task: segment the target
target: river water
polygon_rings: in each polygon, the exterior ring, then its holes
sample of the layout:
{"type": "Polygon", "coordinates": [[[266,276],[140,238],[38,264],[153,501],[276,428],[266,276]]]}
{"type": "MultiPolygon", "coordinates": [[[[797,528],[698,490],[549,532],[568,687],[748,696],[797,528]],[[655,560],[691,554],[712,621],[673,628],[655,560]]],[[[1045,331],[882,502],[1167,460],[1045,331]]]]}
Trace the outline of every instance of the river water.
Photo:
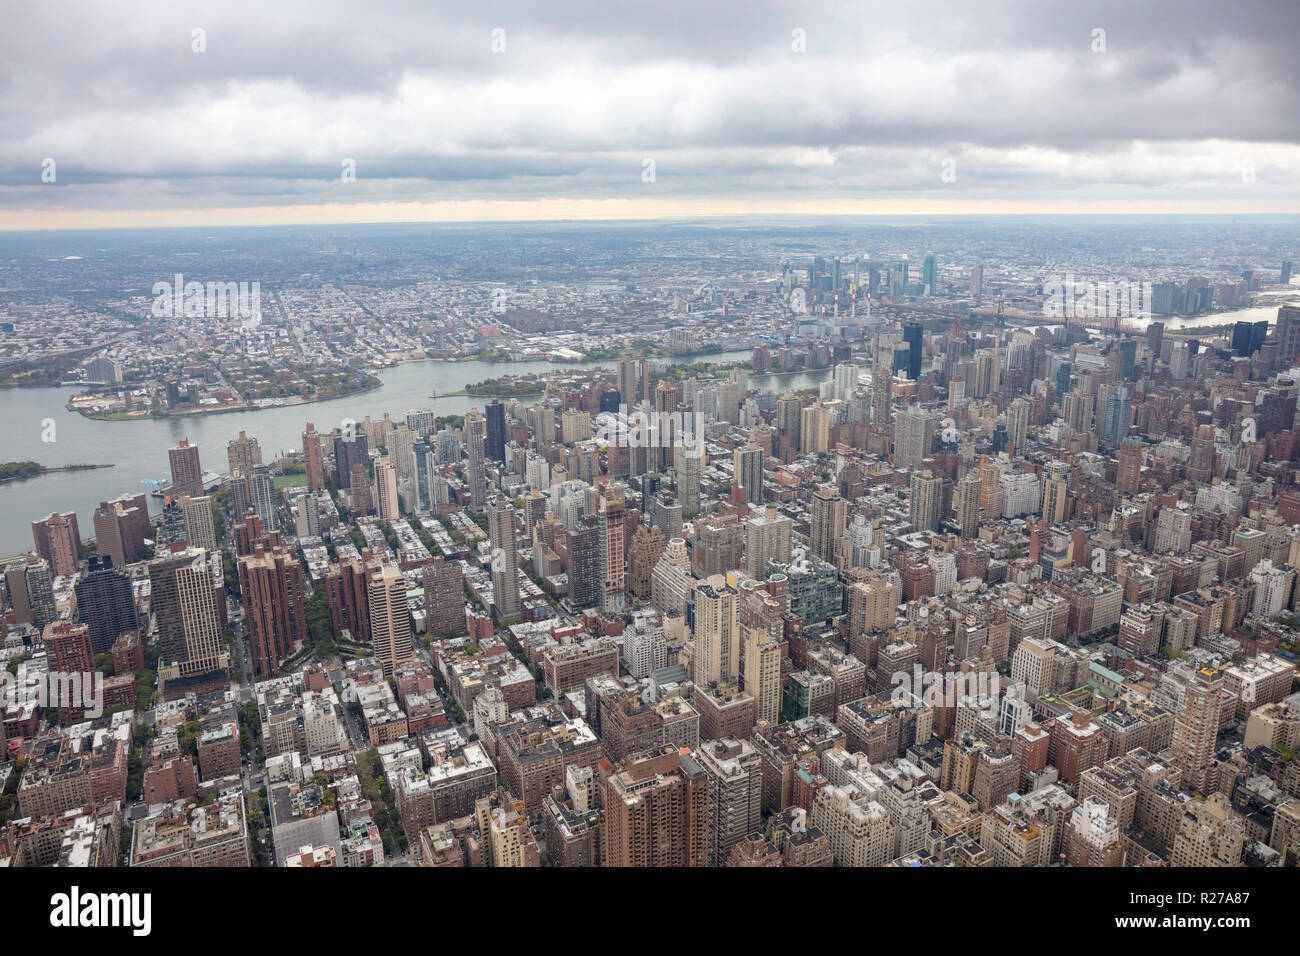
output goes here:
{"type": "MultiPolygon", "coordinates": [[[[0,389],[0,460],[32,460],[48,466],[82,463],[115,465],[109,469],[49,474],[26,481],[0,485],[0,555],[14,555],[34,547],[29,523],[54,511],[76,510],[83,539],[93,537],[92,513],[101,501],[124,493],[151,492],[146,480],[168,478],[168,450],[184,437],[198,446],[204,471],[224,472],[227,468],[226,445],[241,429],[259,440],[266,462],[287,450],[300,448],[303,426],[311,420],[321,432],[338,426],[344,418],[381,418],[385,411],[401,421],[409,409],[432,409],[439,415],[461,414],[488,401],[485,396],[454,396],[432,400],[431,395],[459,391],[469,384],[508,374],[557,372],[565,368],[614,367],[614,361],[554,364],[543,361],[505,363],[425,361],[379,370],[380,389],[319,403],[218,414],[120,421],[94,421],[64,408],[72,388],[0,389]],[[52,420],[54,442],[42,441],[51,435],[47,420],[52,420]]],[[[763,389],[778,391],[814,387],[828,375],[828,369],[754,378],[763,389]]],[[[702,357],[701,361],[737,362],[749,359],[750,352],[742,351],[702,357]]],[[[151,509],[156,511],[160,500],[150,498],[151,509]]]]}

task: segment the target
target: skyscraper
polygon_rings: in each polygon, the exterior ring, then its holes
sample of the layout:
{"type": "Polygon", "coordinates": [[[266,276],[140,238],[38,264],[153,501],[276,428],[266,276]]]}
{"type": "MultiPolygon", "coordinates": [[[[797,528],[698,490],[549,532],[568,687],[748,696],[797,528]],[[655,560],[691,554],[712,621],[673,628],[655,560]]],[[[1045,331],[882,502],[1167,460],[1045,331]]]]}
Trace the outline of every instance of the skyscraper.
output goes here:
{"type": "Polygon", "coordinates": [[[237,439],[228,442],[227,453],[229,472],[238,472],[245,475],[251,475],[256,465],[262,464],[262,455],[258,439],[248,437],[242,429],[237,439]]]}
{"type": "Polygon", "coordinates": [[[953,513],[960,527],[960,535],[963,540],[971,540],[978,535],[980,482],[976,471],[972,470],[957,483],[953,497],[953,513]]]}
{"type": "Polygon", "coordinates": [[[792,448],[797,449],[801,447],[801,424],[803,403],[801,397],[797,395],[780,395],[776,401],[776,409],[775,422],[779,432],[788,437],[792,448]]]}
{"type": "Polygon", "coordinates": [[[50,563],[57,575],[70,576],[77,571],[80,560],[81,541],[75,512],[52,513],[45,518],[31,523],[36,554],[50,563]]]}
{"type": "Polygon", "coordinates": [[[599,522],[595,514],[577,518],[574,528],[566,528],[566,541],[568,561],[569,599],[576,608],[587,608],[599,605],[603,591],[601,571],[601,551],[599,522]]]}
{"type": "Polygon", "coordinates": [[[1116,490],[1123,494],[1135,494],[1140,490],[1143,455],[1141,440],[1135,437],[1124,438],[1118,449],[1117,458],[1118,462],[1116,484],[1116,490]]]}
{"type": "Polygon", "coordinates": [[[252,554],[238,558],[238,570],[247,621],[250,656],[255,671],[258,675],[278,676],[280,663],[307,640],[305,580],[302,565],[293,550],[282,544],[269,549],[262,543],[257,543],[252,554]]]}
{"type": "Polygon", "coordinates": [[[1127,388],[1123,386],[1119,386],[1111,392],[1106,401],[1105,412],[1101,434],[1102,441],[1110,448],[1117,448],[1128,434],[1131,417],[1131,402],[1127,388]]]}
{"type": "Polygon", "coordinates": [[[411,451],[413,461],[414,483],[413,497],[415,511],[437,511],[441,506],[450,504],[450,489],[446,480],[439,472],[439,465],[435,451],[426,443],[422,441],[415,443],[411,451]]]}
{"type": "Polygon", "coordinates": [[[485,405],[486,417],[485,450],[486,456],[494,461],[505,462],[505,405],[496,399],[492,399],[485,405]]]}
{"type": "Polygon", "coordinates": [[[349,433],[350,429],[334,437],[334,455],[337,488],[345,490],[350,489],[354,465],[361,464],[365,472],[369,472],[369,440],[364,432],[349,433]]]}
{"type": "Polygon", "coordinates": [[[738,591],[730,586],[722,575],[714,575],[695,586],[695,635],[694,680],[697,685],[706,686],[712,683],[733,684],[738,682],[740,670],[740,631],[738,611],[738,591]]]}
{"type": "Polygon", "coordinates": [[[140,550],[151,533],[147,500],[144,494],[134,495],[123,495],[116,499],[102,502],[93,514],[93,525],[99,553],[110,557],[115,565],[120,568],[140,558],[140,550]]]}
{"type": "Polygon", "coordinates": [[[101,555],[89,559],[86,576],[79,580],[75,588],[78,615],[81,621],[88,625],[92,653],[97,655],[109,652],[113,644],[123,632],[138,631],[138,620],[135,608],[131,582],[121,571],[114,567],[111,558],[101,555]]]}
{"type": "Polygon", "coordinates": [[[761,504],[763,497],[763,480],[764,450],[752,441],[737,449],[733,452],[734,480],[744,491],[744,500],[751,505],[761,504]]]}
{"type": "Polygon", "coordinates": [[[432,557],[432,562],[423,568],[424,606],[427,632],[441,636],[461,634],[466,630],[463,572],[459,561],[446,561],[441,555],[432,557]]]}
{"type": "Polygon", "coordinates": [[[929,455],[934,432],[935,420],[933,416],[916,406],[908,406],[904,412],[895,417],[895,433],[894,464],[896,468],[921,469],[923,460],[929,455]]]}
{"type": "Polygon", "coordinates": [[[709,861],[712,866],[724,866],[733,848],[751,834],[762,829],[762,759],[750,741],[730,738],[705,743],[693,755],[708,778],[709,812],[709,861]]]}
{"type": "Polygon", "coordinates": [[[401,509],[398,494],[397,471],[388,456],[381,456],[375,460],[375,494],[378,517],[386,521],[392,521],[401,517],[401,509]]]}
{"type": "Polygon", "coordinates": [[[1182,786],[1207,794],[1213,791],[1215,784],[1215,770],[1214,757],[1220,719],[1224,678],[1223,672],[1207,665],[1199,669],[1184,689],[1182,700],[1175,716],[1173,747],[1175,763],[1183,769],[1182,786]]]}
{"type": "Polygon", "coordinates": [[[323,454],[320,434],[314,429],[314,424],[309,422],[302,436],[302,451],[307,479],[308,489],[313,492],[323,490],[325,486],[325,476],[323,454]]]}
{"type": "Polygon", "coordinates": [[[1068,515],[1069,496],[1067,478],[1062,475],[1047,476],[1043,486],[1043,499],[1041,511],[1043,519],[1050,524],[1056,524],[1064,521],[1068,515]]]}
{"type": "Polygon", "coordinates": [[[769,562],[787,563],[791,556],[791,542],[793,523],[791,519],[780,514],[774,506],[769,506],[765,509],[753,513],[745,520],[745,569],[755,580],[763,580],[766,576],[766,569],[769,562]]]}
{"type": "Polygon", "coordinates": [[[910,520],[914,530],[921,531],[933,531],[938,529],[942,497],[943,479],[926,469],[920,472],[913,472],[910,478],[910,495],[909,500],[910,520]]]}
{"type": "Polygon", "coordinates": [[[252,504],[255,511],[262,520],[265,527],[269,530],[276,530],[279,526],[277,499],[274,486],[274,478],[268,465],[256,465],[253,471],[251,481],[252,504]]]}
{"type": "Polygon", "coordinates": [[[366,569],[366,592],[371,642],[374,654],[386,677],[391,678],[397,665],[414,658],[407,597],[407,582],[400,569],[391,564],[376,564],[366,569]]]}
{"type": "Polygon", "coordinates": [[[681,440],[680,429],[680,417],[677,413],[677,387],[666,379],[657,384],[654,395],[656,417],[655,440],[651,449],[652,455],[652,467],[661,471],[673,466],[675,461],[674,445],[681,440]]]}
{"type": "Polygon", "coordinates": [[[185,535],[187,543],[214,552],[217,548],[212,508],[212,497],[205,496],[183,496],[180,500],[180,507],[182,511],[185,528],[185,535]]]}
{"type": "Polygon", "coordinates": [[[493,602],[502,620],[516,618],[520,615],[521,605],[518,581],[515,517],[514,505],[503,497],[494,495],[487,505],[487,514],[491,547],[491,573],[493,585],[493,602]]]}
{"type": "Polygon", "coordinates": [[[1011,456],[1022,455],[1026,452],[1030,407],[1030,403],[1023,397],[1018,397],[1010,403],[1006,410],[1007,422],[1007,439],[1011,456]]]}
{"type": "Polygon", "coordinates": [[[903,325],[903,340],[907,343],[909,351],[908,377],[913,381],[919,380],[923,350],[923,328],[919,323],[909,322],[903,325]]]}
{"type": "Polygon", "coordinates": [[[829,452],[830,409],[819,401],[802,409],[801,414],[800,436],[801,440],[800,452],[805,455],[829,452]]]}
{"type": "Polygon", "coordinates": [[[175,669],[176,675],[183,678],[201,675],[224,669],[228,664],[228,656],[223,647],[221,620],[213,568],[202,548],[191,548],[154,559],[149,565],[151,608],[157,620],[157,632],[161,650],[160,661],[175,669]]]}
{"type": "Polygon", "coordinates": [[[53,659],[54,670],[60,682],[59,719],[64,723],[80,720],[85,714],[85,705],[92,702],[85,699],[87,686],[83,683],[94,671],[94,655],[90,645],[88,626],[64,620],[49,622],[44,628],[43,639],[48,655],[53,659]],[[76,703],[62,696],[70,686],[75,698],[77,689],[81,691],[82,700],[76,703]],[[75,679],[70,684],[69,678],[75,679]]]}
{"type": "Polygon", "coordinates": [[[707,775],[692,755],[680,753],[676,747],[666,747],[662,752],[629,759],[622,769],[605,777],[606,827],[603,844],[603,862],[606,867],[704,867],[709,862],[709,787],[707,775]]]}
{"type": "Polygon", "coordinates": [[[809,545],[814,555],[832,564],[837,564],[839,544],[846,528],[848,503],[840,496],[834,485],[826,484],[818,487],[813,494],[810,505],[811,512],[809,545]]]}
{"type": "Polygon", "coordinates": [[[481,510],[487,502],[487,485],[485,456],[486,422],[482,414],[473,408],[464,418],[464,430],[466,447],[468,455],[467,477],[471,498],[471,507],[475,510],[481,510]]]}
{"type": "Polygon", "coordinates": [[[681,505],[682,517],[687,519],[696,517],[700,509],[700,485],[701,473],[706,454],[705,444],[702,435],[694,442],[683,446],[681,454],[676,457],[677,495],[681,505]]]}
{"type": "Polygon", "coordinates": [[[1284,363],[1291,363],[1300,351],[1300,306],[1280,306],[1278,311],[1275,329],[1275,334],[1279,347],[1279,358],[1284,363]]]}
{"type": "Polygon", "coordinates": [[[625,532],[623,487],[604,485],[601,490],[598,514],[600,531],[601,557],[601,572],[603,576],[602,609],[609,613],[622,614],[625,604],[625,532]]]}
{"type": "Polygon", "coordinates": [[[1197,427],[1196,431],[1191,443],[1190,452],[1186,469],[1188,479],[1208,484],[1215,473],[1215,429],[1213,425],[1205,424],[1197,427]]]}
{"type": "Polygon", "coordinates": [[[189,443],[188,438],[182,438],[179,443],[168,451],[172,482],[172,492],[179,495],[202,495],[204,488],[198,447],[189,443]]]}

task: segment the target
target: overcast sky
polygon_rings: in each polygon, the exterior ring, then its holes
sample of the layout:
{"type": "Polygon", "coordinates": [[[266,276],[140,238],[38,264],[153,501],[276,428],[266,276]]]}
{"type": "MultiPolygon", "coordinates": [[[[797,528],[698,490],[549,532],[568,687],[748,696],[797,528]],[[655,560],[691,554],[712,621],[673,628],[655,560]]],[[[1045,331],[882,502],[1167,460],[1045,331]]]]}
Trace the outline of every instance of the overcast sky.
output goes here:
{"type": "Polygon", "coordinates": [[[864,212],[1300,212],[1300,7],[1291,0],[1081,3],[932,0],[922,3],[611,2],[463,3],[302,0],[201,2],[61,2],[9,5],[0,34],[0,228],[446,219],[864,212]],[[355,161],[355,182],[340,177],[348,159],[355,161]],[[52,158],[54,183],[41,180],[52,158]]]}

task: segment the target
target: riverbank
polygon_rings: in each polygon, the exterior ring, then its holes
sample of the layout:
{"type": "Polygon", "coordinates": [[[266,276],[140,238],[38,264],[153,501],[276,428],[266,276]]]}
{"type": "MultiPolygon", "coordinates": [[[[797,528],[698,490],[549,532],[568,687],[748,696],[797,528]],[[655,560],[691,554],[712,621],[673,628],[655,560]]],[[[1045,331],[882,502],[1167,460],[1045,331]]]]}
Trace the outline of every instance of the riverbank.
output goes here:
{"type": "Polygon", "coordinates": [[[45,466],[33,461],[0,462],[0,484],[25,481],[44,475],[62,472],[75,472],[102,469],[115,467],[115,464],[73,464],[61,466],[45,466]]]}
{"type": "Polygon", "coordinates": [[[242,403],[217,407],[185,409],[169,409],[165,410],[146,408],[130,411],[95,411],[88,407],[79,407],[76,403],[79,396],[72,396],[65,405],[66,410],[76,413],[89,420],[111,422],[151,419],[162,420],[188,418],[301,406],[351,397],[379,389],[384,384],[380,378],[371,377],[362,384],[326,396],[306,398],[299,396],[248,403],[242,403]]]}

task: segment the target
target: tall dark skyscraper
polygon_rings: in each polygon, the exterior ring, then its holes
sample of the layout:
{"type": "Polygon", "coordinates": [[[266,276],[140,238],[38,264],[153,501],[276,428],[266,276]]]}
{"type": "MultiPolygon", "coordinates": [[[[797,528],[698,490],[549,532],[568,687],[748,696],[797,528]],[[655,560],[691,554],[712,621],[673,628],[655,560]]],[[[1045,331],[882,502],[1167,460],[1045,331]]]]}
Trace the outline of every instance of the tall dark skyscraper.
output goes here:
{"type": "Polygon", "coordinates": [[[903,337],[909,348],[909,358],[908,377],[915,382],[919,378],[922,360],[922,353],[923,329],[919,323],[911,322],[903,324],[903,337]]]}
{"type": "Polygon", "coordinates": [[[1121,373],[1124,381],[1131,381],[1134,375],[1136,362],[1137,339],[1128,338],[1119,341],[1117,345],[1121,358],[1121,373]]]}
{"type": "Polygon", "coordinates": [[[578,520],[576,529],[566,531],[569,566],[568,574],[570,599],[575,607],[584,608],[600,604],[602,589],[600,528],[596,515],[589,515],[578,520]]]}
{"type": "Polygon", "coordinates": [[[92,653],[96,655],[108,652],[118,637],[125,631],[135,631],[139,627],[133,599],[132,585],[125,575],[113,565],[112,559],[107,556],[96,556],[89,559],[88,573],[75,587],[78,611],[81,621],[88,626],[92,653]]]}
{"type": "Polygon", "coordinates": [[[336,484],[339,489],[347,489],[351,487],[352,465],[361,464],[368,472],[369,468],[369,452],[367,435],[358,432],[349,441],[345,435],[335,435],[334,442],[336,484]]]}
{"type": "Polygon", "coordinates": [[[1157,358],[1161,355],[1163,341],[1164,323],[1153,321],[1147,326],[1146,333],[1148,346],[1157,358]]]}
{"type": "Polygon", "coordinates": [[[505,407],[499,400],[493,399],[486,404],[486,428],[485,455],[492,460],[504,462],[505,458],[505,407]]]}

